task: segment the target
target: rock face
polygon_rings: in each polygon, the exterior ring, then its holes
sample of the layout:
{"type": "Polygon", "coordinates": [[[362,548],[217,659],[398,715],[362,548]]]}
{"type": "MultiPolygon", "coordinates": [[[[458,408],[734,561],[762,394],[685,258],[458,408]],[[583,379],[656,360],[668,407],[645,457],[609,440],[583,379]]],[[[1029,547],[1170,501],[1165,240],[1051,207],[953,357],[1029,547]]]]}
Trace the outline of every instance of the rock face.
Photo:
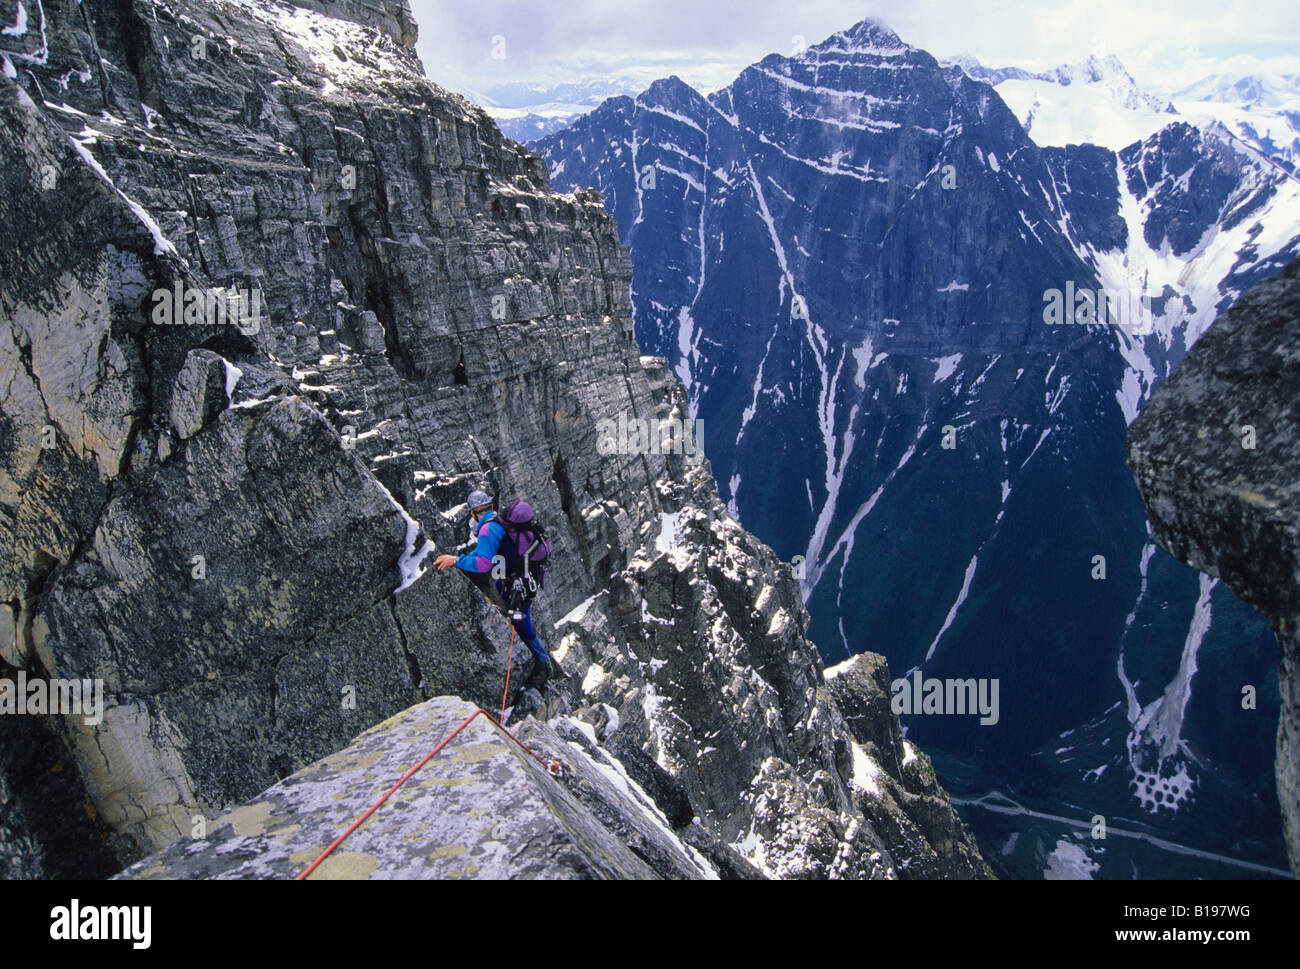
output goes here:
{"type": "MultiPolygon", "coordinates": [[[[314,870],[309,878],[693,878],[716,874],[706,860],[687,851],[668,830],[649,799],[612,768],[592,762],[559,739],[551,729],[533,723],[522,739],[549,759],[559,747],[572,783],[587,795],[581,800],[486,718],[479,715],[314,870]],[[618,836],[597,819],[596,810],[622,823],[618,836]]],[[[123,872],[126,878],[288,878],[299,874],[441,738],[455,730],[477,707],[458,698],[440,697],[412,707],[361,734],[351,745],[272,786],[262,797],[218,818],[200,844],[186,838],[123,872]]]]}
{"type": "Polygon", "coordinates": [[[1131,426],[1128,447],[1129,461],[1159,542],[1175,556],[1221,580],[1269,619],[1279,644],[1281,706],[1277,737],[1277,785],[1291,869],[1300,876],[1300,467],[1300,261],[1294,261],[1277,278],[1259,284],[1242,296],[1204,335],[1131,426]]]}
{"type": "Polygon", "coordinates": [[[855,803],[872,826],[883,834],[904,878],[984,878],[989,874],[973,837],[952,810],[947,793],[939,783],[929,758],[904,738],[891,706],[891,676],[885,658],[868,652],[826,671],[828,690],[839,707],[853,739],[855,803]]]}
{"type": "MultiPolygon", "coordinates": [[[[511,697],[524,733],[542,746],[585,750],[567,797],[498,750],[518,784],[515,805],[556,835],[556,853],[538,855],[535,874],[893,877],[904,873],[854,797],[851,735],[825,686],[794,576],[726,513],[709,470],[678,453],[610,453],[598,443],[604,418],[683,419],[686,400],[661,358],[641,357],[629,319],[629,256],[595,195],[550,191],[541,159],[503,138],[485,114],[424,79],[405,2],[52,1],[44,6],[41,51],[26,51],[18,79],[0,78],[0,321],[0,540],[14,552],[0,564],[1,675],[101,680],[106,698],[102,719],[56,715],[6,725],[0,762],[5,875],[106,874],[160,850],[171,874],[288,874],[211,858],[186,869],[194,830],[241,838],[240,824],[213,825],[220,812],[258,797],[307,815],[326,779],[362,784],[345,766],[353,737],[419,703],[448,695],[360,738],[367,754],[407,764],[415,725],[500,702],[510,637],[502,618],[459,575],[431,570],[431,555],[462,543],[468,489],[527,496],[554,540],[553,565],[533,616],[569,675],[545,692],[511,697]],[[665,837],[608,773],[635,779],[673,833],[665,837]],[[49,807],[53,765],[62,770],[59,809],[49,807]],[[88,844],[78,868],[64,850],[88,844]]],[[[446,874],[463,862],[424,856],[385,873],[446,874]]],[[[516,647],[511,678],[516,694],[533,661],[516,647]]],[[[947,839],[952,810],[925,838],[947,839]]]]}

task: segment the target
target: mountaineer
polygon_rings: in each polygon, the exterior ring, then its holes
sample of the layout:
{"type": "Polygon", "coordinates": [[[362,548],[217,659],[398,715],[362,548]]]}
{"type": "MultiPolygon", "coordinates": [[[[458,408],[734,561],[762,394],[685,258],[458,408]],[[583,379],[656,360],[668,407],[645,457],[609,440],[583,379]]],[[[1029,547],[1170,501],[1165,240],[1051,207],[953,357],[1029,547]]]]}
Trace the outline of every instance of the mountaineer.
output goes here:
{"type": "Polygon", "coordinates": [[[532,600],[544,584],[545,564],[551,549],[541,526],[535,522],[531,505],[521,500],[514,502],[498,517],[493,499],[482,490],[473,490],[468,499],[475,546],[459,558],[449,554],[440,555],[434,563],[440,572],[455,565],[492,601],[506,614],[519,637],[533,653],[537,663],[523,687],[540,689],[554,672],[562,676],[533,627],[530,614],[532,600]],[[500,601],[494,600],[490,592],[494,587],[500,601]]]}

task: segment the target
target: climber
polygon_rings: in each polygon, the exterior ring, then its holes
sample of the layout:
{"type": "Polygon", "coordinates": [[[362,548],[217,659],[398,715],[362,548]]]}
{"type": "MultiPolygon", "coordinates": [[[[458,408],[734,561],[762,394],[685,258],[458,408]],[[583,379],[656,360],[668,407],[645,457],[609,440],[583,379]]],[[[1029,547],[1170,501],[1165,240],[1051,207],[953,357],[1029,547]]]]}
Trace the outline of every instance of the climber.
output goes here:
{"type": "Polygon", "coordinates": [[[541,688],[557,669],[532,624],[529,612],[545,568],[530,564],[539,558],[532,552],[541,541],[533,538],[531,508],[524,502],[516,502],[510,506],[507,523],[497,516],[494,499],[477,488],[469,494],[471,530],[476,537],[476,545],[459,558],[448,554],[440,555],[434,562],[439,572],[455,565],[508,617],[520,639],[532,652],[536,661],[534,669],[525,683],[525,688],[541,688]],[[504,565],[504,574],[493,581],[494,565],[504,565]],[[527,542],[520,548],[515,536],[522,534],[527,542]],[[517,509],[525,514],[525,519],[515,513],[517,509]],[[493,587],[498,595],[495,600],[491,594],[493,587]]]}

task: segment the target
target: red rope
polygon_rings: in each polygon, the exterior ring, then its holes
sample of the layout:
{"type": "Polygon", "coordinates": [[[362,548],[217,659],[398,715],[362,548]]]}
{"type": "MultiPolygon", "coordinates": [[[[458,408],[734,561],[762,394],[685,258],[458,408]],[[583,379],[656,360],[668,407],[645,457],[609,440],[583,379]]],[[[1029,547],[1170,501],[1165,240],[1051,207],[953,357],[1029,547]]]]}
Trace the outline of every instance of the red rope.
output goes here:
{"type": "Polygon", "coordinates": [[[480,707],[475,710],[405,774],[325,849],[309,866],[296,876],[294,880],[304,880],[350,835],[366,821],[385,801],[442,749],[472,721],[480,715],[484,716],[540,765],[553,775],[558,776],[561,766],[559,761],[544,761],[503,726],[508,692],[514,640],[514,630],[512,625],[506,677],[506,688],[503,696],[500,720],[494,719],[480,707]]]}
{"type": "Polygon", "coordinates": [[[504,721],[511,674],[513,651],[513,646],[515,639],[515,630],[512,623],[510,624],[511,630],[510,643],[507,662],[507,667],[505,679],[505,687],[503,691],[500,719],[503,723],[504,721]]]}
{"type": "Polygon", "coordinates": [[[296,876],[295,880],[302,880],[309,876],[333,851],[400,787],[430,759],[435,755],[477,716],[484,711],[478,709],[458,726],[418,763],[408,771],[387,791],[326,848],[306,869],[296,876]]]}

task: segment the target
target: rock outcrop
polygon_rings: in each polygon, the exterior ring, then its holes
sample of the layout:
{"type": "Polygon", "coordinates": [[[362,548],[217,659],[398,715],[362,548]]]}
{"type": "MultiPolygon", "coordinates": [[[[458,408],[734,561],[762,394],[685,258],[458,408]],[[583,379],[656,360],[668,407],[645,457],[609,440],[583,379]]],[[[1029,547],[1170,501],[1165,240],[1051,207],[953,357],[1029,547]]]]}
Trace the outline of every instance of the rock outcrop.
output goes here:
{"type": "Polygon", "coordinates": [[[975,879],[991,876],[973,836],[953,811],[946,791],[940,784],[928,756],[904,739],[897,716],[892,711],[891,675],[885,657],[866,652],[826,671],[826,682],[853,738],[853,787],[856,806],[888,845],[903,877],[931,879],[953,877],[975,879]]]}
{"type": "Polygon", "coordinates": [[[1251,288],[1205,333],[1132,424],[1128,445],[1129,461],[1158,541],[1175,556],[1219,579],[1268,618],[1279,642],[1281,703],[1276,756],[1277,787],[1291,869],[1300,876],[1300,461],[1300,261],[1295,261],[1277,277],[1251,288]]]}
{"type": "MultiPolygon", "coordinates": [[[[417,772],[307,877],[319,879],[504,878],[700,878],[717,875],[705,858],[682,847],[648,797],[614,766],[591,761],[547,727],[532,723],[520,739],[549,758],[560,751],[568,778],[558,780],[487,718],[479,715],[460,731],[421,772],[417,772]],[[597,814],[620,821],[617,832],[597,814]]],[[[290,878],[302,872],[386,790],[426,754],[434,741],[451,733],[477,709],[458,698],[441,697],[416,705],[366,731],[349,746],[274,785],[262,797],[220,817],[197,839],[184,839],[122,873],[126,878],[290,878]]],[[[568,720],[560,726],[581,733],[568,720]]]]}
{"type": "MultiPolygon", "coordinates": [[[[598,424],[608,418],[685,419],[684,395],[660,358],[643,357],[631,335],[628,255],[595,194],[551,192],[541,159],[502,137],[485,113],[425,80],[404,1],[53,0],[43,6],[43,51],[5,55],[23,69],[0,79],[0,320],[0,541],[13,552],[0,565],[1,675],[100,680],[106,696],[102,719],[49,715],[6,730],[0,771],[6,875],[107,874],[162,850],[136,873],[232,877],[287,874],[293,857],[345,811],[315,809],[328,780],[368,790],[364,758],[404,765],[429,730],[469,704],[496,709],[510,648],[508,626],[458,575],[431,570],[431,555],[461,544],[469,488],[527,496],[554,539],[553,564],[534,616],[569,675],[545,692],[513,696],[516,723],[541,746],[583,751],[567,792],[494,747],[520,799],[479,802],[475,810],[523,811],[556,837],[527,872],[540,875],[896,877],[894,832],[870,821],[854,788],[854,740],[825,684],[794,575],[726,513],[709,470],[680,453],[605,453],[598,424]],[[275,855],[267,816],[303,834],[275,855]],[[51,808],[50,764],[62,770],[60,805],[51,808]],[[266,850],[256,859],[236,839],[248,835],[266,850]],[[94,844],[72,863],[60,846],[94,844]],[[670,837],[642,810],[649,797],[670,837]],[[608,774],[635,780],[634,797],[608,774]],[[213,819],[242,803],[229,825],[213,819]],[[217,840],[195,848],[195,830],[217,840]]],[[[438,875],[471,869],[430,847],[415,860],[353,873],[438,875]]],[[[941,824],[916,829],[942,857],[955,820],[945,803],[941,824]]],[[[426,783],[454,788],[447,762],[427,766],[426,783]]],[[[516,694],[533,660],[514,649],[516,694]]],[[[928,874],[962,876],[970,867],[957,860],[928,874]]],[[[476,854],[479,874],[506,872],[476,854]]]]}

